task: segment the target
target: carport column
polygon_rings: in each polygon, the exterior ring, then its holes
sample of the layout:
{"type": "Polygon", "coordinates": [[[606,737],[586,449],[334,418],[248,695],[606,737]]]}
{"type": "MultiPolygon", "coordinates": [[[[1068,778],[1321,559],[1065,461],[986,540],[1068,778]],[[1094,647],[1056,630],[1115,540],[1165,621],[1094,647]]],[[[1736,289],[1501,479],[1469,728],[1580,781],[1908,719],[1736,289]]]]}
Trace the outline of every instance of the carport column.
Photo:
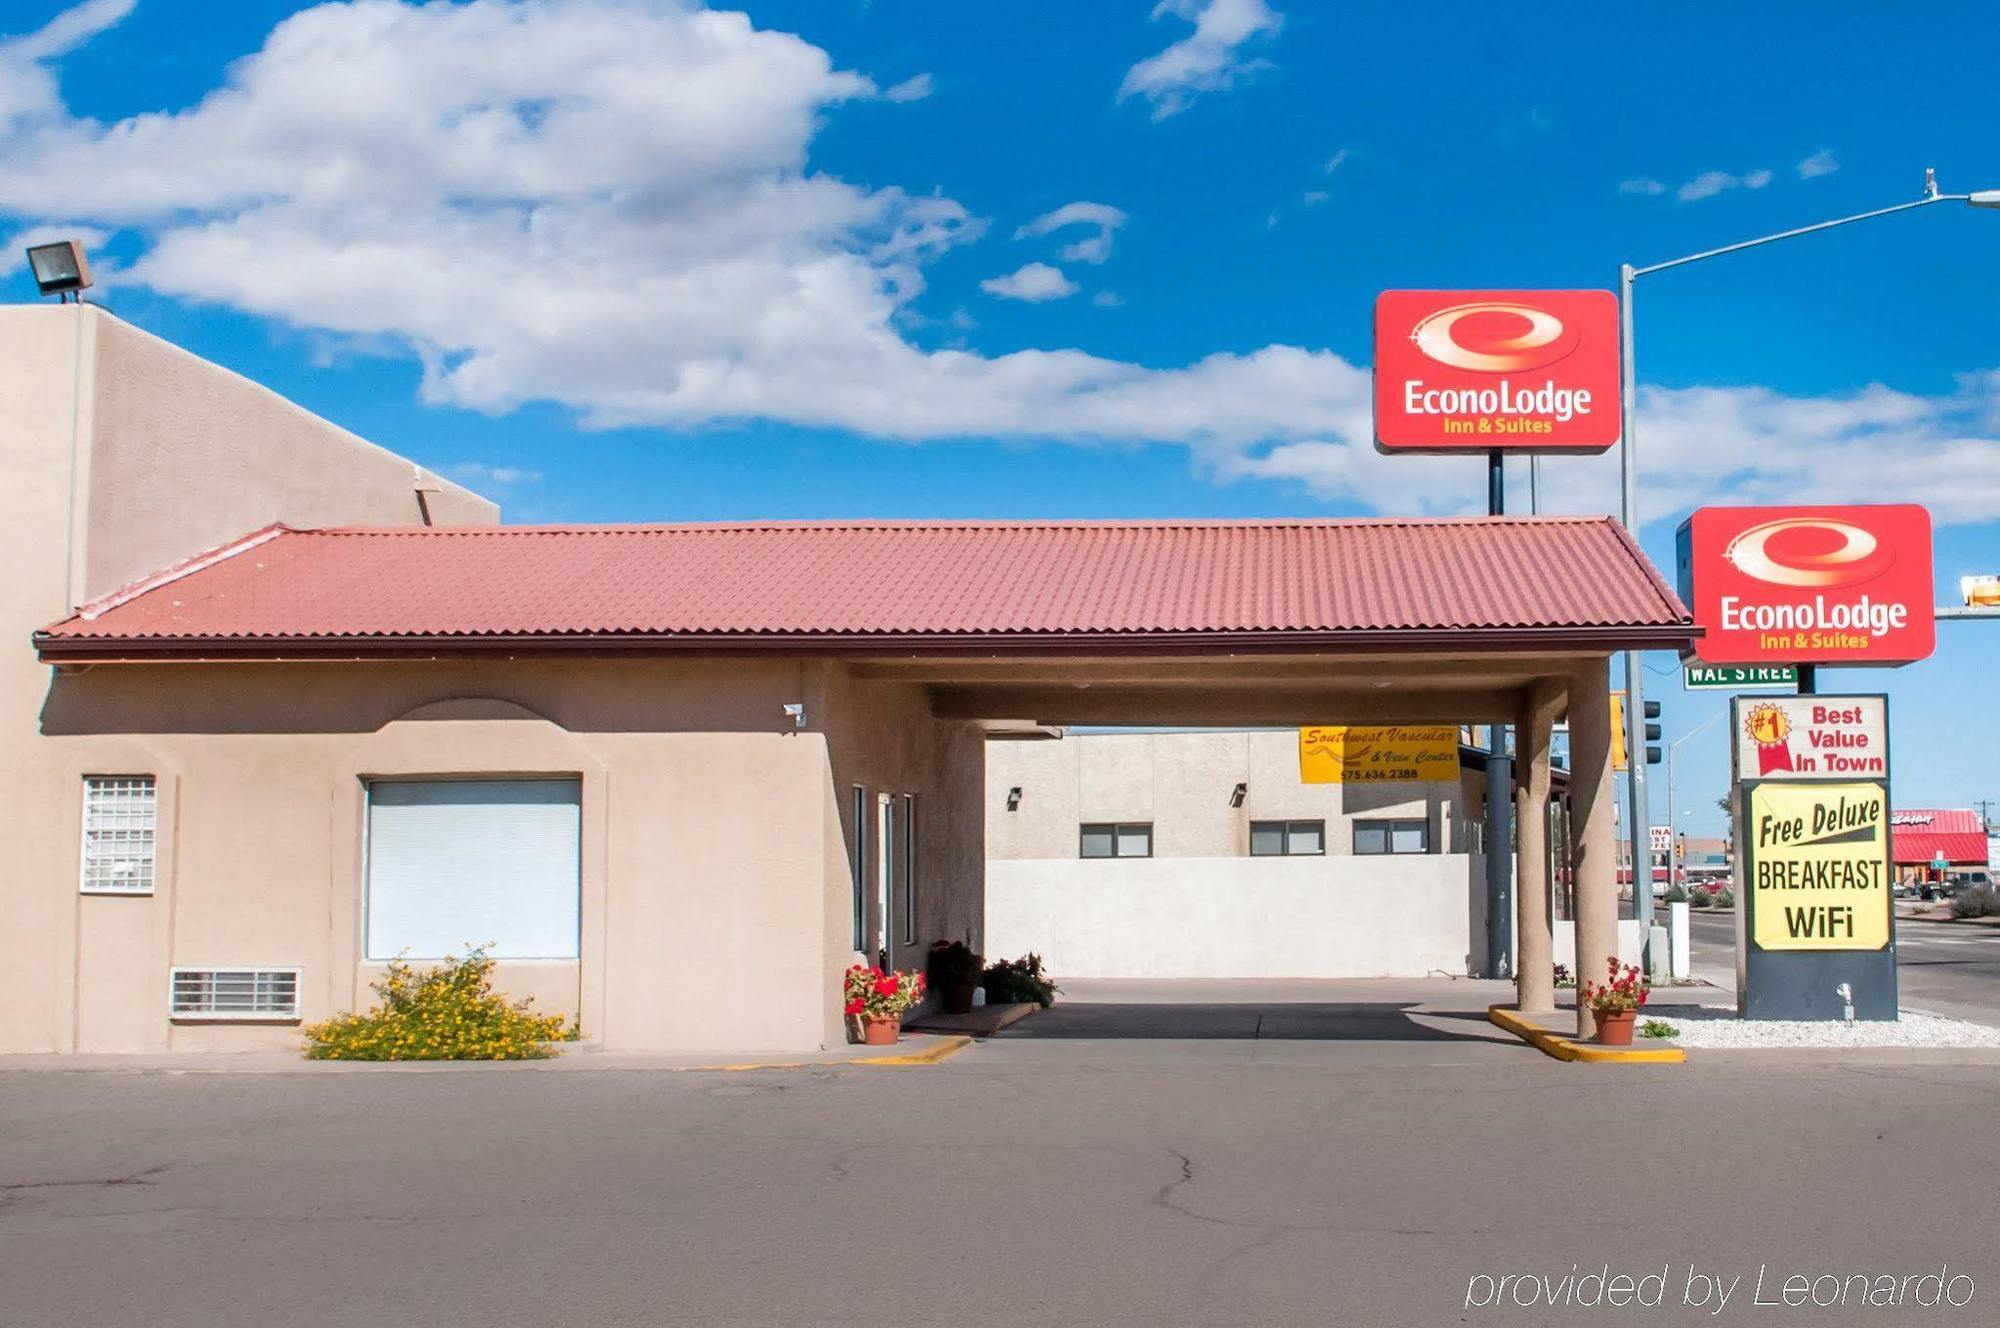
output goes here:
{"type": "Polygon", "coordinates": [[[1552,724],[1563,702],[1564,690],[1555,680],[1543,679],[1532,684],[1524,693],[1516,731],[1518,773],[1516,832],[1518,851],[1516,893],[1518,916],[1517,1006],[1523,1011],[1545,1011],[1554,1009],[1553,942],[1549,905],[1548,799],[1550,784],[1549,761],[1552,724]]]}
{"type": "MultiPolygon", "coordinates": [[[[1579,980],[1604,981],[1608,959],[1616,953],[1619,894],[1616,857],[1608,659],[1596,659],[1578,667],[1570,679],[1568,703],[1571,773],[1573,870],[1576,898],[1576,972],[1579,980]]],[[[1588,1038],[1596,1034],[1592,1012],[1578,999],[1578,1036],[1588,1038]]]]}

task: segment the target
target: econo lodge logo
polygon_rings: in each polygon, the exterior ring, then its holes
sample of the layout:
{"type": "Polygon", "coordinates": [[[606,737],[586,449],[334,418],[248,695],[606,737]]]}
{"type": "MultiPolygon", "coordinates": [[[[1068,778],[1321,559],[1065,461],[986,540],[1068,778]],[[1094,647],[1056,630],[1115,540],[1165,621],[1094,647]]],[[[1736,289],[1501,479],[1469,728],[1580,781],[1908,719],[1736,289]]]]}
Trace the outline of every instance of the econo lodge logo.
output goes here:
{"type": "Polygon", "coordinates": [[[1716,664],[1826,663],[1899,664],[1926,658],[1935,646],[1930,524],[1927,510],[1912,504],[1830,508],[1703,508],[1681,527],[1678,554],[1681,593],[1705,633],[1694,649],[1699,660],[1716,664]]]}
{"type": "Polygon", "coordinates": [[[1597,452],[1616,443],[1619,432],[1619,379],[1616,300],[1606,291],[1448,292],[1388,291],[1379,296],[1376,309],[1376,430],[1378,446],[1385,451],[1486,451],[1597,452]]]}

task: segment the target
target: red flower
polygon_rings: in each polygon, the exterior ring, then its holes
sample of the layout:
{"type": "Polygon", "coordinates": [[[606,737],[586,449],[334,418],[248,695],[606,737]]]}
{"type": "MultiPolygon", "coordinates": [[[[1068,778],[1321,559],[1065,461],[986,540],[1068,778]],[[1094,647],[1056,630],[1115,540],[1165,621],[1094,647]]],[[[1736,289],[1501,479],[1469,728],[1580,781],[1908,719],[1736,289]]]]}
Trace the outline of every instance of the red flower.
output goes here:
{"type": "Polygon", "coordinates": [[[874,984],[875,995],[886,997],[892,997],[898,994],[900,987],[900,980],[895,976],[886,974],[877,978],[874,984]]]}
{"type": "Polygon", "coordinates": [[[859,998],[848,1000],[844,1008],[844,1013],[849,1016],[861,1014],[865,1007],[865,1001],[859,998]]]}

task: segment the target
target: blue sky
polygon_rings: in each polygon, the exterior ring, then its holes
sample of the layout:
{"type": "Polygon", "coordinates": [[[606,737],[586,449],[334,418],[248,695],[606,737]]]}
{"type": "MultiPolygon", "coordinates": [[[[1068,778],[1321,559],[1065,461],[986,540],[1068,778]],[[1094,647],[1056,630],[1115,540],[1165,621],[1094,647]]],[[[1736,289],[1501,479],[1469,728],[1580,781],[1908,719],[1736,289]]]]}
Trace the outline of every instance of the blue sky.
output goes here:
{"type": "MultiPolygon", "coordinates": [[[[1867,6],[1578,6],[1557,10],[1216,0],[939,5],[923,0],[815,0],[700,13],[660,0],[299,6],[246,0],[189,13],[167,0],[10,5],[0,50],[0,270],[14,298],[32,298],[16,241],[48,229],[89,234],[116,312],[501,500],[512,521],[818,516],[1241,516],[1466,511],[1483,499],[1476,464],[1377,457],[1368,443],[1366,389],[1372,300],[1385,287],[1612,286],[1617,268],[1915,197],[1929,165],[1948,191],[2000,187],[2000,149],[1986,97],[2000,36],[1985,5],[1867,6]]],[[[1949,599],[1961,572],[2000,570],[1999,213],[1943,206],[1643,280],[1637,301],[1646,548],[1670,568],[1674,525],[1698,502],[1917,500],[1937,513],[1939,586],[1949,599]]],[[[1899,805],[1959,805],[2000,794],[1987,661],[2000,636],[1982,624],[1943,624],[1936,658],[1903,670],[1831,675],[1824,684],[1891,693],[1899,805]]],[[[1684,747],[1681,802],[1695,831],[1714,828],[1727,739],[1718,725],[1684,747]]],[[[1610,463],[1548,462],[1551,507],[1600,511],[1613,501],[1610,463]]],[[[1721,702],[1684,693],[1664,656],[1652,663],[1671,738],[1708,719],[1721,702]]]]}

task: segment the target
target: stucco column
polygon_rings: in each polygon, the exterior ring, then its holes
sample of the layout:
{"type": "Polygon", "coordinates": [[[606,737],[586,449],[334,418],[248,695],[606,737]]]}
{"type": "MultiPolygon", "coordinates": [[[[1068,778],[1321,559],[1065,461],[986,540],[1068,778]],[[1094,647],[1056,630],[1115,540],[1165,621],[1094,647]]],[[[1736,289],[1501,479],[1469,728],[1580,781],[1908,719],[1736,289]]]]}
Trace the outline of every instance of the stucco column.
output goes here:
{"type": "MultiPolygon", "coordinates": [[[[1573,874],[1576,894],[1576,970],[1578,981],[1604,981],[1608,959],[1616,953],[1619,893],[1616,854],[1608,659],[1596,659],[1578,667],[1570,679],[1568,706],[1571,772],[1573,874]]],[[[1593,1015],[1579,998],[1577,1020],[1579,1037],[1595,1036],[1593,1015]]]]}
{"type": "Polygon", "coordinates": [[[1524,691],[1516,726],[1517,955],[1517,1007],[1525,1011],[1546,1011],[1554,1009],[1553,942],[1549,905],[1548,798],[1550,785],[1549,756],[1553,721],[1565,698],[1562,685],[1544,678],[1524,691]]]}

